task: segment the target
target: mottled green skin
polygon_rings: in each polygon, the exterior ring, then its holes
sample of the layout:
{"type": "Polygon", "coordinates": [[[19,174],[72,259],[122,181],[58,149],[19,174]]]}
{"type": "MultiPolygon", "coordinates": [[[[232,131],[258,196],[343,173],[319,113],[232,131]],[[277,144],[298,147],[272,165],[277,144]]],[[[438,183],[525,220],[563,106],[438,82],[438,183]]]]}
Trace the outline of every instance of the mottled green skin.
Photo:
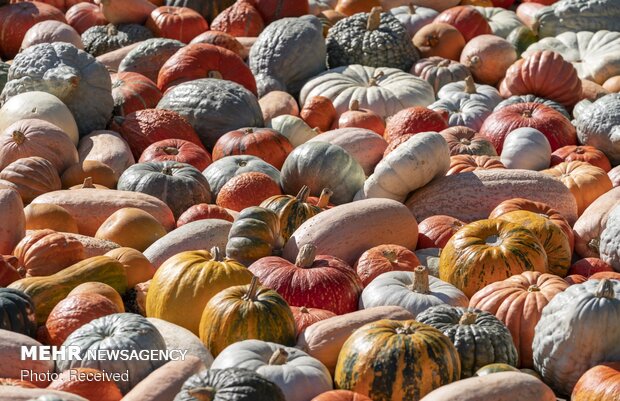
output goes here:
{"type": "Polygon", "coordinates": [[[281,195],[272,197],[262,202],[260,206],[273,211],[278,215],[280,222],[280,232],[285,242],[289,239],[297,228],[307,220],[312,217],[321,212],[321,208],[305,202],[305,199],[301,200],[289,195],[281,195]]]}
{"type": "Polygon", "coordinates": [[[34,337],[36,333],[37,326],[35,312],[35,307],[30,297],[23,292],[15,289],[7,288],[0,288],[0,329],[12,331],[34,337]]]}
{"type": "Polygon", "coordinates": [[[234,259],[247,266],[259,259],[266,256],[270,256],[279,253],[284,243],[280,233],[280,224],[278,216],[272,211],[261,207],[250,207],[241,211],[230,229],[226,251],[227,257],[234,259]]]}
{"type": "Polygon", "coordinates": [[[81,37],[85,51],[96,57],[101,55],[121,48],[125,46],[152,38],[153,34],[149,29],[141,25],[135,24],[121,24],[116,26],[110,24],[106,25],[94,26],[82,33],[81,37]]]}

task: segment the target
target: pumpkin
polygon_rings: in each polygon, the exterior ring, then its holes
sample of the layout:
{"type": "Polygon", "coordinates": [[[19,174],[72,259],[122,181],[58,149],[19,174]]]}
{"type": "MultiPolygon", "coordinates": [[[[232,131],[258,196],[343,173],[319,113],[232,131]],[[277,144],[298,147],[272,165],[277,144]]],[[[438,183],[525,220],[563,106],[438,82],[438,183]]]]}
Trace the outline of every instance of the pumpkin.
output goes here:
{"type": "Polygon", "coordinates": [[[320,20],[314,16],[306,16],[300,18],[279,20],[270,24],[263,30],[250,50],[248,61],[251,70],[256,78],[259,96],[262,96],[273,90],[281,90],[295,94],[299,92],[306,80],[317,75],[325,70],[325,62],[326,48],[322,33],[322,28],[320,20]]]}
{"type": "Polygon", "coordinates": [[[279,183],[276,182],[266,174],[258,172],[248,172],[236,176],[230,179],[221,189],[216,200],[216,204],[222,207],[239,212],[248,207],[257,206],[270,197],[275,196],[282,195],[279,183]]]}
{"type": "Polygon", "coordinates": [[[418,265],[413,272],[393,271],[384,273],[378,276],[364,288],[360,298],[360,309],[381,306],[400,306],[409,311],[413,316],[417,316],[424,311],[433,306],[447,304],[457,306],[467,306],[469,300],[462,292],[453,286],[434,277],[429,277],[428,268],[418,265]]]}
{"type": "Polygon", "coordinates": [[[406,108],[418,106],[426,106],[434,102],[435,98],[432,86],[422,79],[394,68],[375,68],[354,64],[329,70],[322,74],[308,81],[303,87],[299,95],[300,103],[303,107],[316,96],[322,96],[331,100],[338,116],[348,110],[352,100],[358,100],[361,108],[370,110],[384,118],[391,116],[406,108]]]}
{"type": "Polygon", "coordinates": [[[98,229],[94,237],[96,238],[108,240],[116,243],[124,247],[129,247],[142,252],[154,242],[167,234],[166,229],[151,215],[145,211],[135,208],[122,208],[110,215],[98,229]]]}
{"type": "Polygon", "coordinates": [[[538,37],[534,31],[530,27],[526,26],[521,26],[516,28],[506,37],[506,41],[510,43],[516,50],[517,58],[520,58],[527,48],[538,41],[538,37]]]}
{"type": "Polygon", "coordinates": [[[466,378],[474,376],[475,372],[482,367],[491,363],[505,363],[513,366],[517,364],[518,358],[517,350],[514,346],[510,332],[505,325],[492,314],[481,310],[445,305],[438,305],[427,309],[416,317],[417,321],[435,328],[445,334],[454,344],[458,352],[461,363],[461,378],[466,378]]]}
{"type": "Polygon", "coordinates": [[[0,288],[0,329],[18,333],[34,337],[37,329],[34,304],[29,296],[25,292],[10,288],[0,288]]]}
{"type": "Polygon", "coordinates": [[[358,298],[362,289],[362,284],[354,269],[343,261],[337,258],[327,255],[317,255],[315,246],[310,243],[301,248],[294,264],[278,257],[268,257],[262,258],[252,264],[249,269],[264,285],[277,291],[292,306],[306,306],[329,310],[339,315],[357,310],[358,298]]]}
{"type": "MultiPolygon", "coordinates": [[[[618,232],[620,228],[620,209],[616,206],[611,211],[608,216],[607,224],[601,233],[599,246],[601,259],[605,262],[612,266],[615,271],[620,271],[620,253],[618,247],[618,232]]],[[[620,279],[620,273],[612,273],[611,278],[620,279]]],[[[608,273],[600,273],[593,276],[595,277],[601,275],[610,274],[608,273]]]]}
{"type": "MultiPolygon", "coordinates": [[[[302,119],[296,116],[290,115],[281,115],[270,120],[267,125],[270,128],[278,132],[282,135],[287,138],[290,143],[294,148],[307,142],[311,139],[317,136],[320,132],[318,128],[313,129],[302,119]]],[[[334,125],[337,125],[337,121],[334,121],[334,125]]]]}
{"type": "Polygon", "coordinates": [[[230,230],[226,247],[226,255],[247,265],[263,257],[270,256],[275,252],[279,252],[284,242],[280,232],[280,224],[278,216],[271,210],[260,207],[250,207],[243,210],[239,214],[230,230]]]}
{"type": "Polygon", "coordinates": [[[207,179],[194,167],[188,164],[173,162],[147,162],[136,164],[126,169],[119,179],[118,189],[122,191],[129,191],[140,192],[158,197],[170,207],[176,219],[191,206],[198,203],[207,203],[211,201],[211,194],[207,179]],[[185,195],[179,198],[179,192],[185,195]]]}
{"type": "Polygon", "coordinates": [[[188,43],[195,37],[201,33],[209,29],[207,21],[197,12],[191,9],[184,7],[180,7],[162,6],[152,11],[146,21],[145,26],[151,30],[155,36],[178,40],[184,43],[188,43]]]}
{"type": "Polygon", "coordinates": [[[568,272],[569,275],[581,275],[587,278],[597,273],[602,272],[612,272],[613,268],[608,264],[598,258],[586,258],[580,259],[571,265],[568,272]]]}
{"type": "Polygon", "coordinates": [[[89,398],[95,398],[101,401],[120,401],[122,397],[120,390],[116,384],[112,380],[101,379],[102,372],[96,369],[86,368],[77,368],[74,372],[66,371],[60,374],[47,388],[51,390],[63,391],[89,398]]]}
{"type": "Polygon", "coordinates": [[[400,245],[410,249],[415,249],[418,231],[415,219],[411,213],[401,203],[387,199],[367,199],[339,206],[320,213],[302,224],[287,242],[283,251],[283,257],[290,261],[295,260],[300,250],[305,244],[312,243],[317,247],[317,253],[338,257],[350,265],[354,265],[363,252],[377,245],[388,244],[400,245]],[[373,236],[359,236],[360,227],[372,227],[373,236]]]}
{"type": "Polygon", "coordinates": [[[471,298],[469,306],[478,309],[494,314],[500,320],[505,323],[510,331],[515,345],[519,353],[519,367],[533,368],[532,345],[536,325],[540,319],[543,309],[556,295],[568,288],[568,284],[562,279],[554,275],[537,272],[527,271],[501,281],[490,284],[479,291],[471,298]]]}
{"type": "Polygon", "coordinates": [[[480,12],[487,20],[491,28],[493,34],[500,37],[505,38],[515,29],[524,25],[517,16],[514,11],[508,10],[502,7],[495,6],[493,7],[485,7],[475,6],[476,10],[480,12]]]}
{"type": "Polygon", "coordinates": [[[75,164],[66,169],[61,176],[61,180],[64,188],[70,188],[85,182],[88,179],[91,184],[99,185],[105,188],[112,188],[116,187],[117,181],[117,177],[111,167],[97,160],[84,160],[83,162],[75,164]]]}
{"type": "Polygon", "coordinates": [[[616,362],[611,362],[594,366],[583,374],[580,378],[572,392],[571,399],[575,401],[600,400],[612,400],[618,392],[620,390],[618,380],[620,373],[620,363],[616,362]]]}
{"type": "Polygon", "coordinates": [[[184,46],[182,42],[176,40],[163,38],[152,38],[139,43],[124,56],[118,68],[118,72],[134,72],[142,74],[153,82],[157,82],[159,71],[166,61],[178,50],[184,46]]]}
{"type": "Polygon", "coordinates": [[[352,334],[344,345],[338,358],[334,380],[337,388],[351,390],[376,399],[396,401],[406,397],[412,400],[419,400],[434,389],[459,379],[461,371],[458,353],[448,338],[435,328],[411,320],[403,322],[385,319],[365,325],[352,334]]]}
{"type": "Polygon", "coordinates": [[[258,127],[263,126],[262,112],[255,96],[241,85],[230,81],[210,78],[205,78],[182,83],[167,91],[158,105],[157,109],[171,110],[186,118],[198,134],[203,144],[209,148],[213,148],[219,137],[229,131],[243,127],[258,127]],[[214,92],[218,96],[212,96],[214,92]]]}
{"type": "Polygon", "coordinates": [[[423,79],[432,85],[435,92],[436,93],[446,84],[463,80],[471,74],[468,68],[461,64],[453,60],[449,60],[441,57],[430,57],[428,58],[424,58],[415,63],[410,72],[415,75],[423,79]]]}
{"type": "Polygon", "coordinates": [[[448,122],[449,126],[465,126],[478,131],[486,118],[492,113],[492,109],[486,104],[478,100],[466,98],[453,98],[451,99],[441,99],[429,106],[429,109],[433,110],[441,114],[448,122]]]}
{"type": "Polygon", "coordinates": [[[462,154],[483,156],[481,155],[497,156],[497,153],[494,147],[488,139],[484,136],[480,135],[475,131],[473,129],[461,126],[457,126],[455,127],[450,127],[443,130],[440,133],[446,141],[450,150],[450,156],[462,154]]]}
{"type": "Polygon", "coordinates": [[[515,104],[526,103],[540,103],[550,107],[554,109],[563,115],[570,121],[571,117],[565,107],[555,101],[542,98],[532,95],[516,95],[508,98],[502,101],[495,107],[495,111],[502,109],[507,106],[515,104]]]}
{"type": "Polygon", "coordinates": [[[0,220],[4,222],[0,228],[0,254],[11,254],[14,248],[25,235],[25,222],[24,205],[18,192],[13,188],[0,187],[0,204],[4,205],[0,211],[0,220]]]}
{"type": "Polygon", "coordinates": [[[293,148],[288,139],[274,130],[267,129],[244,128],[229,132],[220,137],[213,148],[213,157],[215,161],[226,156],[246,154],[253,155],[260,158],[280,170],[286,158],[293,148]]]}
{"type": "Polygon", "coordinates": [[[114,115],[123,116],[136,111],[155,107],[161,98],[162,94],[153,81],[140,74],[132,72],[121,72],[123,73],[112,74],[112,95],[114,99],[114,115]]]}
{"type": "Polygon", "coordinates": [[[250,155],[237,155],[225,157],[212,163],[203,173],[209,183],[213,195],[216,199],[222,187],[234,176],[249,172],[260,172],[268,175],[276,182],[280,182],[280,172],[270,164],[265,162],[258,157],[250,155]]]}
{"type": "Polygon", "coordinates": [[[503,144],[507,135],[518,128],[527,127],[536,129],[543,133],[549,142],[552,152],[561,147],[569,145],[575,145],[577,140],[575,130],[569,120],[552,108],[539,103],[521,103],[511,105],[494,112],[486,119],[479,132],[488,137],[495,146],[497,151],[501,154],[503,148],[503,144]]]}
{"type": "Polygon", "coordinates": [[[24,212],[26,220],[25,228],[28,230],[49,229],[57,231],[74,233],[78,232],[77,222],[68,211],[60,206],[51,204],[32,204],[24,207],[24,212]]]}
{"type": "Polygon", "coordinates": [[[368,286],[375,278],[384,273],[394,271],[406,271],[413,272],[416,267],[420,265],[420,262],[414,253],[407,248],[397,245],[386,244],[373,247],[364,252],[359,258],[355,264],[355,269],[362,282],[364,287],[368,286]]]}
{"type": "Polygon", "coordinates": [[[47,229],[30,232],[16,246],[13,253],[19,260],[19,270],[23,276],[31,277],[34,276],[47,276],[55,273],[84,259],[84,247],[79,241],[73,238],[51,230],[47,229]]]}
{"type": "Polygon", "coordinates": [[[584,162],[575,161],[563,162],[543,172],[557,178],[567,186],[575,198],[578,206],[578,214],[581,215],[589,205],[601,195],[612,189],[613,185],[604,170],[584,162]]]}
{"type": "Polygon", "coordinates": [[[449,240],[459,229],[466,224],[461,221],[453,217],[442,215],[438,215],[434,216],[430,216],[419,223],[418,228],[418,238],[417,249],[432,248],[444,248],[449,240]]]}
{"type": "Polygon", "coordinates": [[[217,31],[225,32],[233,36],[250,37],[257,37],[265,27],[265,23],[261,15],[253,5],[251,1],[241,0],[243,1],[237,1],[232,5],[224,10],[215,17],[211,24],[211,29],[217,31]]]}
{"type": "Polygon", "coordinates": [[[170,138],[155,142],[148,146],[141,155],[139,161],[141,163],[154,161],[159,162],[169,161],[190,164],[201,172],[205,169],[212,163],[211,156],[203,147],[182,139],[178,139],[170,138]]]}
{"type": "Polygon", "coordinates": [[[607,173],[610,178],[614,187],[616,187],[620,185],[620,167],[617,166],[613,168],[607,173]]]}
{"type": "Polygon", "coordinates": [[[390,118],[387,123],[384,136],[387,142],[389,143],[395,140],[399,137],[409,134],[416,134],[427,131],[440,131],[448,127],[446,122],[440,114],[424,107],[416,106],[402,110],[390,118]]]}
{"type": "Polygon", "coordinates": [[[177,220],[177,228],[194,221],[206,219],[220,219],[232,222],[234,221],[234,217],[226,209],[216,205],[212,205],[204,203],[194,205],[187,209],[177,220]]]}
{"type": "Polygon", "coordinates": [[[593,102],[587,101],[580,102],[582,109],[576,116],[576,122],[577,134],[580,144],[593,146],[605,153],[612,165],[613,166],[620,164],[620,143],[617,138],[616,132],[619,121],[616,115],[610,112],[618,104],[620,104],[620,94],[616,94],[607,95],[593,102]]]}
{"type": "Polygon", "coordinates": [[[371,401],[371,399],[361,394],[346,390],[333,390],[322,393],[318,396],[314,397],[311,401],[371,401]]]}
{"type": "Polygon", "coordinates": [[[359,13],[367,13],[371,11],[373,7],[380,7],[381,5],[379,1],[375,0],[366,1],[362,0],[339,0],[336,5],[335,10],[345,15],[346,16],[350,16],[359,13]]]}
{"type": "Polygon", "coordinates": [[[330,311],[322,309],[316,308],[308,308],[304,306],[301,307],[291,306],[291,310],[293,314],[295,321],[296,329],[296,333],[300,334],[308,327],[313,324],[326,319],[327,319],[337,315],[330,311]]]}
{"type": "Polygon", "coordinates": [[[609,91],[610,92],[616,93],[620,91],[620,76],[616,75],[606,80],[603,84],[603,88],[609,91]]]}
{"type": "Polygon", "coordinates": [[[491,219],[479,221],[465,225],[449,240],[440,257],[439,278],[454,285],[470,297],[477,291],[489,284],[526,271],[536,270],[545,273],[548,269],[548,262],[544,247],[534,233],[524,227],[517,224],[504,221],[491,219]]]}
{"type": "Polygon", "coordinates": [[[118,312],[124,312],[124,306],[123,301],[120,294],[112,287],[104,283],[98,282],[86,282],[75,287],[67,296],[67,298],[74,295],[88,295],[93,294],[100,295],[106,298],[112,302],[116,307],[118,312]]]}
{"type": "Polygon", "coordinates": [[[59,361],[57,365],[58,371],[80,368],[94,368],[111,372],[124,373],[129,371],[129,381],[114,380],[122,392],[126,393],[141,380],[164,363],[162,360],[120,361],[92,360],[85,357],[90,349],[117,351],[124,349],[130,346],[132,350],[152,352],[162,351],[167,348],[161,335],[155,327],[143,317],[135,314],[125,313],[116,313],[96,319],[82,326],[73,332],[64,343],[65,346],[71,346],[80,347],[81,361],[76,359],[59,361]]]}
{"type": "Polygon", "coordinates": [[[460,62],[470,70],[472,75],[479,83],[491,85],[497,84],[504,76],[509,67],[517,60],[517,55],[513,46],[506,39],[492,35],[487,34],[478,36],[467,43],[460,56],[460,62]]]}
{"type": "Polygon", "coordinates": [[[38,2],[28,2],[6,5],[0,12],[0,24],[5,25],[10,23],[13,29],[3,32],[0,38],[0,54],[3,59],[13,59],[20,50],[20,46],[25,35],[30,28],[40,21],[51,20],[66,22],[62,12],[56,8],[47,4],[38,2]]]}
{"type": "Polygon", "coordinates": [[[75,4],[68,9],[65,15],[67,23],[71,26],[80,34],[81,34],[92,26],[101,25],[106,25],[108,22],[98,6],[92,3],[86,2],[81,2],[75,4]]]}
{"type": "Polygon", "coordinates": [[[36,156],[18,159],[6,166],[0,173],[0,179],[7,181],[18,191],[24,203],[27,204],[40,195],[44,193],[61,189],[60,177],[54,165],[46,159],[36,156]]]}
{"type": "MultiPolygon", "coordinates": [[[[43,388],[49,384],[49,379],[48,374],[53,374],[54,370],[54,361],[50,360],[36,360],[29,358],[20,358],[22,347],[39,347],[43,346],[41,343],[23,334],[7,330],[0,330],[0,352],[2,352],[3,360],[11,363],[4,363],[0,368],[0,377],[12,379],[27,379],[38,387],[43,388]],[[26,376],[21,376],[22,369],[26,371],[26,376]]],[[[19,388],[15,386],[3,386],[0,387],[3,397],[10,396],[10,390],[19,388]]],[[[33,389],[28,389],[26,396],[20,399],[28,400],[32,394],[30,391],[37,391],[33,389]]],[[[17,399],[15,396],[10,399],[17,399]]]]}
{"type": "Polygon", "coordinates": [[[407,5],[392,8],[389,10],[405,27],[410,37],[414,36],[416,32],[426,25],[431,24],[439,12],[431,8],[417,6],[412,2],[407,5]]]}
{"type": "Polygon", "coordinates": [[[337,124],[339,128],[345,128],[349,127],[354,128],[365,128],[373,131],[379,135],[383,135],[385,128],[385,121],[378,115],[370,110],[359,108],[359,101],[353,99],[348,111],[345,112],[340,116],[337,124]]]}
{"type": "Polygon", "coordinates": [[[491,34],[491,29],[483,15],[472,6],[463,5],[451,8],[440,13],[434,20],[434,22],[446,23],[451,25],[458,29],[463,36],[466,42],[470,42],[474,38],[481,35],[491,34]]]}
{"type": "Polygon", "coordinates": [[[197,401],[207,399],[229,398],[231,396],[235,396],[238,401],[284,401],[285,399],[281,389],[277,385],[251,370],[233,367],[226,369],[211,369],[205,370],[192,376],[186,380],[181,389],[174,399],[174,401],[197,401]]]}
{"type": "Polygon", "coordinates": [[[556,165],[563,162],[578,161],[586,162],[602,169],[606,172],[611,171],[611,165],[604,153],[592,146],[584,145],[586,146],[579,146],[574,145],[570,146],[566,146],[558,149],[551,155],[551,166],[556,165]]]}
{"type": "Polygon", "coordinates": [[[18,271],[18,260],[15,256],[11,255],[0,255],[0,287],[5,287],[18,279],[22,278],[18,271]]]}
{"type": "MultiPolygon", "coordinates": [[[[211,31],[206,31],[194,38],[189,44],[201,43],[205,44],[209,44],[224,48],[233,52],[245,60],[248,54],[248,49],[238,40],[234,37],[224,32],[209,30],[211,31]]],[[[249,38],[253,40],[255,38],[249,38]]]]}
{"type": "Polygon", "coordinates": [[[499,169],[506,169],[504,165],[497,157],[487,156],[456,155],[450,157],[450,167],[446,175],[450,175],[478,170],[499,169]]]}
{"type": "Polygon", "coordinates": [[[133,24],[125,24],[115,25],[111,23],[107,25],[94,26],[86,30],[82,35],[82,39],[85,51],[96,57],[135,43],[140,42],[147,39],[152,38],[153,34],[151,30],[141,25],[133,24]]]}
{"type": "Polygon", "coordinates": [[[142,253],[132,248],[124,247],[119,247],[108,252],[104,255],[116,259],[124,265],[128,283],[128,287],[131,288],[152,278],[155,272],[155,269],[142,253]]]}
{"type": "Polygon", "coordinates": [[[230,80],[241,85],[254,94],[256,94],[256,83],[252,73],[240,57],[229,50],[218,46],[204,43],[195,43],[186,46],[179,50],[166,61],[160,69],[157,81],[158,87],[163,91],[181,83],[201,78],[214,78],[230,80]]]}
{"type": "Polygon", "coordinates": [[[60,301],[52,310],[45,323],[44,330],[44,335],[47,344],[58,346],[62,345],[69,335],[77,329],[93,320],[107,315],[114,314],[119,312],[118,307],[110,300],[102,295],[94,294],[76,294],[68,297],[60,301]]]}
{"type": "Polygon", "coordinates": [[[76,30],[63,21],[48,20],[39,22],[29,28],[23,39],[20,50],[42,43],[64,42],[72,44],[79,49],[83,49],[83,45],[80,36],[76,30]]]}
{"type": "Polygon", "coordinates": [[[329,67],[333,68],[345,65],[358,64],[374,67],[384,67],[397,68],[408,71],[417,58],[417,53],[405,28],[391,13],[382,13],[381,7],[376,7],[369,13],[362,13],[348,17],[336,23],[329,31],[326,39],[327,53],[327,62],[329,67]],[[387,54],[385,46],[389,47],[392,51],[387,54]]]}
{"type": "Polygon", "coordinates": [[[199,330],[201,339],[214,356],[219,355],[227,346],[236,342],[248,339],[255,339],[273,342],[284,345],[293,345],[295,341],[295,322],[290,308],[284,299],[276,292],[259,285],[258,279],[254,277],[250,285],[231,287],[218,293],[208,302],[203,311],[199,330]]]}
{"type": "Polygon", "coordinates": [[[119,177],[126,168],[135,163],[135,160],[127,143],[119,134],[113,131],[94,131],[90,134],[81,138],[78,148],[78,152],[80,163],[84,163],[87,160],[93,160],[101,162],[107,165],[113,170],[116,177],[119,177]]]}
{"type": "Polygon", "coordinates": [[[442,87],[437,94],[438,100],[449,99],[460,100],[460,99],[475,100],[482,102],[490,108],[494,107],[501,101],[501,97],[499,93],[494,87],[487,85],[479,85],[474,83],[474,80],[470,75],[462,81],[451,83],[442,87]]]}
{"type": "Polygon", "coordinates": [[[239,368],[252,370],[274,383],[281,389],[287,400],[294,401],[303,401],[328,390],[332,390],[332,383],[331,376],[325,366],[315,359],[310,357],[304,352],[295,348],[287,347],[274,343],[257,340],[245,340],[231,345],[222,351],[214,361],[211,369],[239,368]]]}
{"type": "Polygon", "coordinates": [[[522,127],[511,132],[505,137],[501,153],[501,162],[508,168],[513,169],[542,170],[549,167],[551,156],[551,146],[546,136],[541,132],[534,128],[522,127]]]}
{"type": "Polygon", "coordinates": [[[440,22],[434,22],[424,26],[416,32],[413,38],[413,43],[420,53],[421,57],[426,58],[435,56],[457,61],[465,45],[466,41],[460,31],[451,25],[440,22]]]}
{"type": "Polygon", "coordinates": [[[268,123],[273,118],[283,115],[299,116],[299,108],[296,99],[286,92],[280,91],[273,91],[259,99],[259,103],[265,122],[268,123]]]}
{"type": "Polygon", "coordinates": [[[309,127],[315,127],[322,131],[328,131],[337,120],[337,113],[331,100],[323,96],[313,96],[312,98],[308,98],[302,108],[299,115],[306,122],[309,127]]]}
{"type": "Polygon", "coordinates": [[[618,331],[617,321],[620,314],[616,313],[620,305],[620,281],[603,279],[599,280],[590,280],[580,284],[571,286],[563,292],[554,297],[544,309],[540,320],[536,327],[533,343],[534,365],[545,381],[560,394],[570,394],[578,380],[588,369],[602,362],[619,360],[617,345],[607,340],[613,337],[601,338],[594,342],[587,342],[587,333],[594,327],[612,336],[618,331]],[[569,349],[580,349],[580,354],[566,353],[569,349]],[[556,331],[558,327],[570,327],[570,330],[562,329],[556,331]],[[556,333],[551,336],[551,331],[556,333]]]}

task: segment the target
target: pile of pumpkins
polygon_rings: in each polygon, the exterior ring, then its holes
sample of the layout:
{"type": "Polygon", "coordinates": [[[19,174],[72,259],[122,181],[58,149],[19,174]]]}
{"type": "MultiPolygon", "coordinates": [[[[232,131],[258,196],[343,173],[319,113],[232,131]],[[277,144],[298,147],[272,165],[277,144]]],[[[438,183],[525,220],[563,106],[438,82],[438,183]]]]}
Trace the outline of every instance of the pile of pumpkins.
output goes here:
{"type": "Polygon", "coordinates": [[[38,1],[0,0],[0,131],[0,401],[475,401],[619,401],[620,387],[620,0],[44,0],[38,1]],[[183,351],[185,358],[138,360],[36,360],[22,357],[23,346],[78,346],[82,357],[90,350],[163,352],[183,351]],[[97,380],[105,373],[128,373],[121,378],[97,380]]]}

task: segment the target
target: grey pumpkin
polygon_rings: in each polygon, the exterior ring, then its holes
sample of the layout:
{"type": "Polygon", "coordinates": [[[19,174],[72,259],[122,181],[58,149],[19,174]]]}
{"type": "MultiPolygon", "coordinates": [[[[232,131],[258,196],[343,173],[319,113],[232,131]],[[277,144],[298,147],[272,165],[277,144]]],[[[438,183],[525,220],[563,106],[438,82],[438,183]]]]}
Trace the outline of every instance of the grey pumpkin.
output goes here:
{"type": "Polygon", "coordinates": [[[494,363],[505,363],[516,367],[518,360],[518,354],[509,331],[505,324],[491,314],[480,310],[461,307],[454,307],[446,305],[440,305],[428,309],[417,316],[415,320],[436,328],[444,333],[456,346],[461,362],[461,378],[466,378],[474,376],[475,372],[483,366],[494,363]]]}
{"type": "Polygon", "coordinates": [[[8,79],[0,97],[0,104],[4,104],[11,97],[25,92],[38,91],[47,92],[57,97],[65,103],[72,113],[76,121],[80,136],[85,136],[96,130],[105,129],[112,114],[114,103],[111,93],[111,77],[105,66],[89,54],[68,43],[56,42],[54,43],[44,43],[27,48],[16,56],[9,70],[8,79]]]}
{"type": "Polygon", "coordinates": [[[9,64],[0,61],[0,93],[4,87],[6,83],[8,78],[8,74],[10,66],[9,64]]]}
{"type": "Polygon", "coordinates": [[[405,28],[397,18],[392,13],[383,13],[380,7],[376,7],[369,13],[359,13],[339,21],[330,29],[326,39],[327,51],[327,61],[329,68],[355,64],[373,67],[390,67],[408,71],[419,58],[419,54],[413,45],[405,28]]]}
{"type": "Polygon", "coordinates": [[[132,191],[145,193],[160,199],[170,207],[176,219],[191,206],[201,203],[210,203],[212,198],[208,181],[199,170],[189,164],[174,162],[147,162],[135,164],[126,169],[120,177],[117,186],[118,190],[132,191]]]}
{"type": "Polygon", "coordinates": [[[544,7],[537,12],[535,16],[535,23],[540,38],[554,36],[567,31],[579,32],[580,31],[591,31],[595,32],[601,30],[620,31],[620,0],[561,0],[548,7],[544,7]]]}
{"type": "Polygon", "coordinates": [[[156,83],[158,78],[159,71],[165,62],[178,50],[185,45],[178,40],[163,38],[153,38],[146,40],[139,44],[124,57],[119,66],[119,72],[136,72],[142,74],[156,83]]]}
{"type": "Polygon", "coordinates": [[[578,139],[581,144],[593,146],[605,153],[613,166],[620,165],[620,114],[618,110],[620,106],[620,94],[616,93],[612,93],[604,96],[593,102],[583,99],[575,108],[574,113],[577,117],[573,123],[577,130],[578,139]]]}
{"type": "Polygon", "coordinates": [[[89,53],[96,57],[109,52],[153,37],[152,32],[147,28],[141,25],[135,24],[121,24],[117,25],[110,24],[106,25],[94,26],[82,33],[81,38],[84,45],[84,49],[89,53]]]}

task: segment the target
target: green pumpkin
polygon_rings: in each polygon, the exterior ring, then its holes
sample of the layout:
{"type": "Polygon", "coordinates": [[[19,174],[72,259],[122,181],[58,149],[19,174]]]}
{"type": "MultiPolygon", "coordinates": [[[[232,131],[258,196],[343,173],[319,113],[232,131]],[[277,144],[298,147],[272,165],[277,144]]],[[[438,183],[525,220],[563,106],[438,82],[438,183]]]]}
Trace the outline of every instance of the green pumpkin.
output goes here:
{"type": "Polygon", "coordinates": [[[515,367],[518,362],[518,355],[509,330],[500,320],[490,313],[478,310],[461,307],[454,307],[446,305],[440,305],[428,309],[417,316],[416,320],[436,328],[445,334],[455,345],[461,359],[461,378],[466,378],[474,376],[477,370],[492,363],[504,363],[515,367]]]}
{"type": "Polygon", "coordinates": [[[529,46],[537,42],[538,38],[536,34],[529,28],[525,26],[520,26],[511,31],[506,40],[515,47],[518,57],[520,58],[522,53],[526,51],[529,46]]]}
{"type": "Polygon", "coordinates": [[[280,233],[280,220],[276,213],[262,207],[249,207],[241,211],[231,227],[226,248],[226,253],[227,257],[234,259],[247,266],[259,259],[266,256],[278,255],[284,245],[284,241],[280,233]]]}
{"type": "Polygon", "coordinates": [[[34,337],[36,333],[37,327],[35,311],[35,307],[30,297],[25,292],[10,288],[0,288],[0,329],[7,330],[34,337]]]}
{"type": "Polygon", "coordinates": [[[140,42],[153,37],[152,32],[147,28],[141,25],[135,24],[123,24],[117,25],[110,24],[94,26],[82,33],[81,37],[85,51],[96,57],[109,52],[116,50],[134,43],[140,42]]]}

